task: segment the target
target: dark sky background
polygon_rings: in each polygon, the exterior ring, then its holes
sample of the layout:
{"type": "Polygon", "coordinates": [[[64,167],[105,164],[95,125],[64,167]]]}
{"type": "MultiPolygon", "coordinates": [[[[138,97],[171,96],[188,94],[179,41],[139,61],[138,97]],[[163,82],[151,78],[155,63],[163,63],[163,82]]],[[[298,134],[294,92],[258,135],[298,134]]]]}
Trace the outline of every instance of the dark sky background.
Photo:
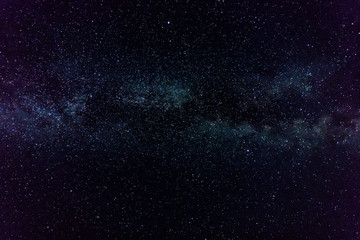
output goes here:
{"type": "Polygon", "coordinates": [[[172,1],[28,0],[0,0],[0,239],[53,239],[216,239],[360,239],[360,4],[359,0],[263,1],[244,0],[172,1]]]}

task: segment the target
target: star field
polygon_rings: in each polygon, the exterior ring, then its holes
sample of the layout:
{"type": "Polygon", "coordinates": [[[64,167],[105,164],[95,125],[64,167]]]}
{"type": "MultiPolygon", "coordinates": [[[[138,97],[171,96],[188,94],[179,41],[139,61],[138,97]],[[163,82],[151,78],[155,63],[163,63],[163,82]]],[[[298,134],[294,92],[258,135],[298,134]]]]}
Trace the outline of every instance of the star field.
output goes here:
{"type": "Polygon", "coordinates": [[[263,2],[218,0],[204,2],[188,0],[168,1],[110,1],[0,0],[0,239],[298,239],[360,239],[360,55],[360,4],[358,0],[272,1],[263,2]]]}

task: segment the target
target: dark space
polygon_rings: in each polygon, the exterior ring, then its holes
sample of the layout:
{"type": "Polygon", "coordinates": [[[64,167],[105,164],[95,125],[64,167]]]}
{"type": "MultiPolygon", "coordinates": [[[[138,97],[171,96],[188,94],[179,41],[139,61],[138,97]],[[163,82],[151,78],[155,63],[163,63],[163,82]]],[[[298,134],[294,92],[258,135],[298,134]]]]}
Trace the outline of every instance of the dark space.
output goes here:
{"type": "Polygon", "coordinates": [[[37,0],[0,0],[0,238],[17,240],[58,239],[209,239],[360,239],[360,45],[360,2],[356,0],[271,1],[227,0],[196,1],[190,0],[165,1],[37,0]]]}

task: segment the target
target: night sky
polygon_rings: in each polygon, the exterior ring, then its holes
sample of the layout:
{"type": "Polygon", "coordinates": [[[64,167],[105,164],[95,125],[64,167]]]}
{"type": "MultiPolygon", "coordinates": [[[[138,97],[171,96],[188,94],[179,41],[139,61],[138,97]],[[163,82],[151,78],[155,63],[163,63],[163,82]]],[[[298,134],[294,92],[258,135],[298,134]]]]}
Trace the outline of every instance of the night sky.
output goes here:
{"type": "Polygon", "coordinates": [[[360,0],[304,0],[300,1],[210,0],[206,1],[84,0],[71,1],[55,0],[0,0],[0,240],[143,239],[209,240],[226,239],[324,239],[347,240],[360,239],[360,0]]]}

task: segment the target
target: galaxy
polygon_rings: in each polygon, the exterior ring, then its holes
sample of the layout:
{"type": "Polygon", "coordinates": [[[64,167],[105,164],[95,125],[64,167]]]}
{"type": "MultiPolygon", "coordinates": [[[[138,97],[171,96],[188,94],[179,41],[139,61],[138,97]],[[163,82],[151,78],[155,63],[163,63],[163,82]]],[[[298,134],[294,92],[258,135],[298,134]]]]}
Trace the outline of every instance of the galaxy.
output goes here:
{"type": "Polygon", "coordinates": [[[260,239],[317,239],[360,240],[360,2],[356,0],[251,1],[247,0],[162,0],[80,0],[74,1],[52,0],[0,0],[0,239],[19,240],[56,239],[136,239],[205,239],[209,240],[260,239]]]}

